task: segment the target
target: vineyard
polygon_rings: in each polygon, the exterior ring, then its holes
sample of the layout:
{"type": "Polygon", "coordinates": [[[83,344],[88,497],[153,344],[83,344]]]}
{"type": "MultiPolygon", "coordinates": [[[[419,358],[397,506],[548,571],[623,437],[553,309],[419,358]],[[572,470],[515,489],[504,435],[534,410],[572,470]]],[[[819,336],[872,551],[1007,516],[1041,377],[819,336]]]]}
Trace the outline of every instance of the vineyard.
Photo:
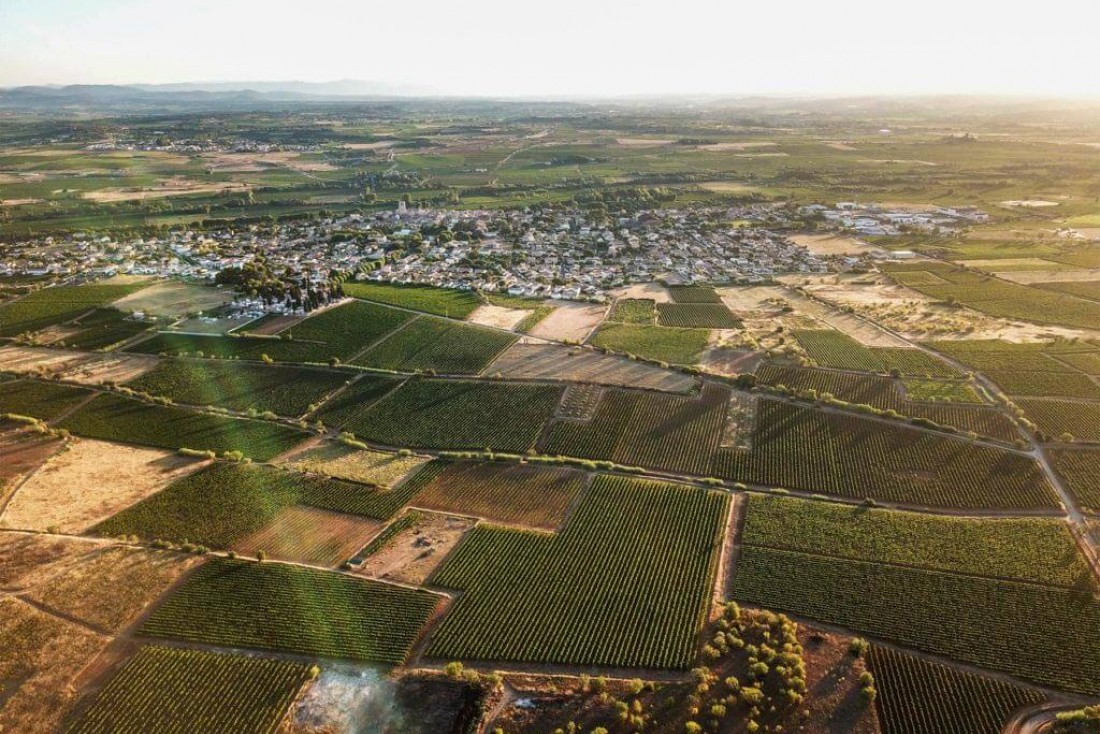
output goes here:
{"type": "Polygon", "coordinates": [[[614,304],[606,319],[607,321],[631,324],[653,324],[656,312],[654,300],[649,299],[618,299],[614,304]]]}
{"type": "Polygon", "coordinates": [[[718,293],[712,288],[707,286],[669,286],[668,290],[671,297],[674,302],[680,304],[691,304],[695,303],[708,304],[721,304],[722,300],[718,293]]]}
{"type": "Polygon", "coordinates": [[[295,417],[302,415],[315,403],[350,379],[352,375],[326,370],[213,361],[178,360],[174,359],[161,362],[151,371],[125,384],[132,389],[156,396],[162,396],[183,404],[217,406],[240,411],[274,412],[280,415],[295,417]]]}
{"type": "Polygon", "coordinates": [[[1016,710],[1045,702],[1046,697],[1039,691],[922,659],[918,656],[879,646],[871,646],[867,658],[879,693],[876,703],[883,734],[1000,734],[1016,710]]]}
{"type": "Polygon", "coordinates": [[[1058,439],[1065,433],[1069,433],[1075,441],[1095,443],[1100,442],[1100,403],[1087,403],[1078,401],[1043,399],[1030,399],[1022,398],[1015,401],[1025,412],[1026,417],[1034,423],[1043,436],[1050,439],[1058,439]]]}
{"type": "Polygon", "coordinates": [[[92,285],[45,288],[31,293],[16,301],[0,305],[0,337],[11,337],[27,332],[31,332],[68,321],[144,288],[146,284],[124,285],[92,285]]]}
{"type": "Polygon", "coordinates": [[[350,385],[327,400],[313,416],[327,425],[340,426],[353,420],[377,401],[400,385],[404,378],[392,376],[364,374],[358,377],[350,385]]]}
{"type": "Polygon", "coordinates": [[[432,638],[427,655],[439,659],[470,659],[655,668],[689,668],[696,658],[695,641],[707,607],[729,502],[728,495],[659,483],[598,476],[562,532],[552,535],[478,525],[436,571],[432,584],[464,590],[432,638]]]}
{"type": "Polygon", "coordinates": [[[1057,509],[1056,499],[1039,466],[1028,457],[934,433],[855,416],[824,412],[768,400],[759,405],[751,450],[720,449],[716,452],[713,474],[727,479],[835,495],[856,499],[870,498],[912,505],[970,509],[1057,509]]]}
{"type": "Polygon", "coordinates": [[[279,513],[270,524],[235,543],[232,549],[246,557],[255,557],[262,552],[269,558],[325,567],[334,568],[350,558],[378,532],[382,523],[357,516],[330,512],[309,507],[291,506],[279,513]]]}
{"type": "Polygon", "coordinates": [[[448,467],[411,500],[412,504],[424,509],[478,516],[493,522],[553,530],[560,524],[570,503],[585,484],[586,475],[574,470],[515,464],[487,463],[457,463],[448,467]]]}
{"type": "Polygon", "coordinates": [[[1065,690],[1091,694],[1100,688],[1100,638],[1094,633],[1100,623],[1100,605],[1091,593],[1068,589],[916,569],[749,546],[744,546],[738,560],[732,594],[739,600],[836,624],[922,650],[1065,690]]]}
{"type": "Polygon", "coordinates": [[[429,371],[445,374],[477,375],[497,356],[517,340],[517,336],[508,332],[429,317],[419,317],[371,348],[355,360],[355,364],[373,368],[409,372],[429,371]]]}
{"type": "Polygon", "coordinates": [[[742,321],[738,318],[723,304],[705,303],[659,303],[657,307],[659,325],[670,327],[704,328],[709,329],[739,329],[743,327],[742,321]]]}
{"type": "Polygon", "coordinates": [[[458,449],[489,449],[521,453],[532,447],[543,425],[554,412],[563,391],[559,386],[472,381],[413,379],[344,424],[345,428],[369,440],[388,445],[458,449]]]}
{"type": "Polygon", "coordinates": [[[992,406],[970,404],[964,401],[980,400],[970,383],[909,378],[900,380],[882,376],[783,366],[766,363],[757,368],[756,377],[760,384],[785,387],[798,391],[813,391],[822,396],[827,393],[842,401],[858,405],[865,404],[881,410],[892,410],[913,418],[923,418],[944,426],[950,426],[1009,442],[1020,436],[1013,421],[992,406]]]}
{"type": "Polygon", "coordinates": [[[627,465],[700,475],[708,474],[712,458],[721,440],[730,394],[727,389],[707,382],[699,396],[682,396],[640,391],[605,390],[592,419],[586,422],[560,421],[553,424],[541,448],[543,453],[609,461],[627,465]]]}
{"type": "Polygon", "coordinates": [[[144,646],[96,696],[93,703],[68,730],[66,734],[190,734],[201,731],[205,734],[274,734],[301,689],[312,676],[311,666],[307,663],[222,653],[151,646],[144,646]]]}
{"type": "Polygon", "coordinates": [[[818,366],[872,372],[882,371],[883,362],[867,347],[841,332],[829,329],[798,329],[791,332],[812,361],[818,366]]]}
{"type": "Polygon", "coordinates": [[[325,442],[295,456],[288,466],[299,471],[323,474],[341,479],[390,488],[415,469],[428,461],[420,456],[402,456],[392,453],[361,449],[336,442],[325,442]]]}
{"type": "Polygon", "coordinates": [[[708,329],[692,329],[661,327],[650,325],[604,323],[590,339],[589,344],[613,351],[661,361],[672,364],[691,365],[696,364],[708,344],[710,333],[708,329]]]}
{"type": "Polygon", "coordinates": [[[950,379],[964,377],[961,373],[945,361],[920,349],[904,347],[869,347],[870,352],[882,363],[882,371],[889,372],[896,369],[901,375],[908,375],[950,379]]]}
{"type": "Polygon", "coordinates": [[[463,320],[481,304],[476,293],[469,291],[437,288],[423,285],[401,285],[386,283],[347,282],[343,286],[345,294],[352,297],[463,320]]]}
{"type": "Polygon", "coordinates": [[[1071,587],[1088,582],[1090,571],[1064,521],[1054,518],[967,518],[858,507],[811,500],[756,495],[750,496],[741,538],[744,544],[856,560],[872,560],[876,562],[1071,587]]]}
{"type": "Polygon", "coordinates": [[[1030,344],[1018,344],[993,340],[936,341],[931,346],[984,373],[1010,395],[1100,399],[1100,386],[1089,377],[1089,371],[1078,366],[1088,367],[1091,359],[1100,358],[1100,349],[1088,343],[1064,341],[1030,344]]]}
{"type": "Polygon", "coordinates": [[[109,349],[145,331],[152,326],[149,322],[131,320],[126,314],[113,309],[100,308],[80,319],[78,326],[80,331],[74,335],[64,337],[63,341],[65,345],[84,350],[109,349]]]}
{"type": "Polygon", "coordinates": [[[62,421],[61,426],[80,436],[175,450],[182,447],[219,452],[238,451],[255,460],[267,461],[305,439],[307,434],[291,427],[266,421],[239,419],[172,406],[155,405],[108,393],[99,395],[62,421]]]}
{"type": "Polygon", "coordinates": [[[1076,450],[1051,450],[1049,454],[1057,472],[1061,476],[1071,492],[1082,506],[1089,509],[1095,514],[1100,514],[1100,452],[1076,450]]]}
{"type": "Polygon", "coordinates": [[[206,563],[149,616],[140,629],[140,635],[224,646],[280,651],[321,657],[396,665],[402,663],[425,622],[434,611],[440,598],[436,595],[324,571],[276,563],[214,559],[206,563]]]}
{"type": "Polygon", "coordinates": [[[29,380],[7,380],[0,383],[0,413],[11,413],[46,420],[52,420],[78,405],[92,394],[89,390],[62,384],[29,380]]]}

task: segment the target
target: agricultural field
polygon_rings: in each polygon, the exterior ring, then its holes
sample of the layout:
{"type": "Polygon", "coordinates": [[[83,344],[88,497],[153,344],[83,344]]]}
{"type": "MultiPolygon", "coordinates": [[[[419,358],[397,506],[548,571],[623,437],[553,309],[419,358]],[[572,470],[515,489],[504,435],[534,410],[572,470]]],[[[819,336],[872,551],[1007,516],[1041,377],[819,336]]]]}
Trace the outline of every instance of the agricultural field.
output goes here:
{"type": "Polygon", "coordinates": [[[508,332],[429,317],[419,317],[390,335],[356,358],[354,364],[371,368],[408,372],[426,372],[456,375],[477,375],[496,357],[515,342],[518,337],[508,332]]]}
{"type": "Polygon", "coordinates": [[[173,280],[158,282],[113,302],[113,307],[124,312],[142,312],[150,315],[177,318],[191,314],[215,309],[231,301],[233,296],[230,290],[173,280]]]}
{"type": "Polygon", "coordinates": [[[1019,398],[1014,401],[1024,410],[1026,417],[1036,425],[1041,438],[1049,440],[1061,440],[1066,433],[1074,442],[1100,443],[1100,402],[1086,402],[1074,400],[1063,400],[1032,398],[1019,398]]]}
{"type": "Polygon", "coordinates": [[[174,402],[188,405],[213,406],[239,411],[270,412],[291,417],[298,417],[308,412],[312,406],[350,380],[351,374],[329,370],[184,359],[168,359],[160,362],[156,368],[126,383],[126,387],[155,396],[168,398],[174,402]]]}
{"type": "Polygon", "coordinates": [[[308,434],[288,426],[265,421],[240,419],[173,406],[151,404],[109,393],[101,393],[61,422],[61,426],[79,436],[170,449],[188,448],[197,450],[221,452],[241,451],[246,457],[261,461],[269,460],[304,440],[308,434]]]}
{"type": "Polygon", "coordinates": [[[361,517],[300,506],[291,506],[281,511],[269,525],[241,539],[233,545],[233,550],[245,556],[255,557],[261,552],[270,558],[333,568],[355,555],[382,527],[382,523],[361,517]]]}
{"type": "Polygon", "coordinates": [[[981,396],[970,382],[937,380],[922,378],[907,378],[902,380],[902,384],[906,399],[913,401],[938,403],[939,402],[973,404],[980,404],[984,402],[981,396]]]}
{"type": "Polygon", "coordinates": [[[51,528],[67,533],[80,533],[120,511],[157,492],[173,481],[196,470],[201,464],[200,460],[157,449],[116,444],[87,439],[71,439],[18,488],[0,515],[0,527],[45,531],[51,528]]]}
{"type": "Polygon", "coordinates": [[[749,497],[741,539],[743,544],[853,560],[873,559],[880,563],[1069,587],[1089,582],[1090,570],[1077,548],[1067,525],[1059,518],[985,518],[944,516],[846,505],[787,497],[755,495],[749,497]]]}
{"type": "Polygon", "coordinates": [[[758,406],[751,450],[717,450],[712,475],[735,481],[820,493],[853,499],[871,499],[913,506],[976,510],[981,509],[1037,510],[1057,508],[1056,498],[1040,467],[1031,459],[1021,455],[932,432],[851,415],[831,414],[768,400],[758,406]]]}
{"type": "MultiPolygon", "coordinates": [[[[413,379],[343,424],[344,428],[365,439],[387,445],[451,449],[486,449],[522,453],[532,447],[543,425],[553,413],[562,393],[560,386],[451,380],[413,379]]],[[[318,417],[325,419],[323,410],[318,417]]]]}
{"type": "Polygon", "coordinates": [[[587,421],[559,420],[552,425],[540,447],[541,453],[611,461],[620,464],[707,476],[713,455],[718,448],[726,418],[730,395],[729,389],[707,382],[698,396],[683,396],[637,391],[605,390],[593,417],[587,421]]]}
{"type": "Polygon", "coordinates": [[[743,322],[738,318],[724,305],[720,303],[663,303],[657,305],[657,321],[660,326],[713,329],[739,329],[744,326],[743,322]]]}
{"type": "Polygon", "coordinates": [[[512,345],[485,370],[486,375],[518,379],[562,380],[573,382],[641,388],[683,393],[690,391],[696,384],[695,379],[688,375],[620,357],[602,354],[599,350],[553,344],[519,343],[512,345]]]}
{"type": "Polygon", "coordinates": [[[860,371],[875,372],[882,370],[883,364],[870,349],[843,333],[829,329],[799,329],[792,332],[809,357],[817,366],[860,371]]]}
{"type": "Polygon", "coordinates": [[[660,483],[598,476],[562,532],[552,535],[482,525],[471,531],[464,543],[445,560],[431,580],[434,585],[463,591],[431,638],[427,654],[431,657],[648,668],[689,668],[695,659],[694,640],[704,619],[729,504],[728,495],[660,483]]]}
{"type": "Polygon", "coordinates": [[[438,604],[437,595],[308,568],[275,563],[214,559],[207,562],[146,619],[140,630],[144,636],[232,647],[279,651],[328,658],[396,665],[402,663],[423,626],[438,604]]]}
{"type": "Polygon", "coordinates": [[[518,464],[486,463],[453,463],[424,487],[409,503],[423,509],[481,517],[494,523],[552,530],[560,525],[570,504],[586,482],[586,476],[580,471],[518,464]]]}
{"type": "Polygon", "coordinates": [[[427,463],[428,459],[420,456],[401,456],[397,454],[361,449],[338,443],[329,442],[321,444],[293,457],[288,463],[288,467],[299,471],[323,474],[340,479],[383,487],[392,487],[415,470],[427,463]]]}
{"type": "Polygon", "coordinates": [[[612,322],[631,324],[653,324],[656,316],[656,304],[654,300],[629,298],[616,300],[606,320],[612,322]]]}
{"type": "Polygon", "coordinates": [[[428,286],[381,283],[350,282],[343,285],[345,294],[352,297],[451,318],[465,319],[482,303],[476,293],[468,291],[437,288],[428,286]]]}
{"type": "Polygon", "coordinates": [[[66,734],[141,734],[152,731],[162,734],[189,734],[198,730],[208,734],[274,734],[303,687],[316,675],[310,664],[251,656],[149,645],[141,648],[95,697],[91,705],[68,730],[66,734]]]}
{"type": "Polygon", "coordinates": [[[359,564],[353,571],[360,576],[416,586],[423,586],[439,565],[466,536],[469,530],[477,524],[477,520],[467,517],[411,509],[389,526],[358,553],[355,559],[359,564]]]}
{"type": "Polygon", "coordinates": [[[73,328],[78,330],[73,334],[62,337],[55,344],[86,350],[109,350],[145,332],[153,326],[152,322],[133,320],[123,313],[113,309],[99,308],[73,323],[73,328]]]}
{"type": "Polygon", "coordinates": [[[89,390],[65,384],[32,380],[7,380],[0,383],[0,414],[7,413],[51,421],[61,417],[81,404],[94,394],[89,390]]]}
{"type": "Polygon", "coordinates": [[[326,425],[341,426],[356,419],[359,415],[367,410],[376,402],[399,386],[404,378],[387,375],[363,374],[357,377],[353,375],[348,377],[355,380],[345,388],[337,391],[311,414],[312,418],[321,419],[326,425]]]}
{"type": "Polygon", "coordinates": [[[1100,451],[1059,449],[1048,452],[1056,470],[1079,503],[1096,515],[1100,515],[1100,451]]]}
{"type": "Polygon", "coordinates": [[[669,286],[668,291],[673,301],[678,304],[722,304],[721,296],[713,288],[705,286],[669,286]]]}
{"type": "Polygon", "coordinates": [[[29,332],[33,332],[69,321],[139,290],[145,286],[140,283],[128,284],[102,284],[79,286],[42,288],[16,300],[0,305],[0,337],[10,337],[29,332]]]}
{"type": "Polygon", "coordinates": [[[606,323],[601,326],[588,342],[593,346],[621,353],[673,364],[688,365],[696,364],[708,344],[710,333],[709,329],[677,328],[630,324],[606,323]]]}
{"type": "Polygon", "coordinates": [[[48,459],[64,446],[63,442],[51,436],[41,434],[20,424],[14,424],[0,419],[0,504],[5,506],[4,511],[0,511],[0,527],[9,527],[5,515],[10,509],[7,505],[13,492],[23,479],[36,470],[48,459]]]}
{"type": "Polygon", "coordinates": [[[1061,588],[779,550],[744,545],[733,581],[733,596],[737,600],[836,624],[906,646],[1009,674],[1031,682],[1080,693],[1093,693],[1100,684],[1100,641],[1091,632],[1100,622],[1100,602],[1080,589],[1061,588]]]}
{"type": "Polygon", "coordinates": [[[874,645],[869,649],[868,661],[879,694],[875,701],[883,734],[996,734],[1004,729],[1012,715],[1020,709],[1040,704],[1048,700],[1044,694],[1034,689],[962,670],[890,648],[874,645]]]}
{"type": "Polygon", "coordinates": [[[384,520],[405,502],[392,506],[402,495],[372,486],[256,465],[225,463],[217,463],[175,482],[162,491],[97,525],[93,531],[102,536],[135,535],[149,540],[159,539],[177,542],[190,541],[218,548],[231,548],[246,537],[262,530],[278,519],[280,513],[296,505],[384,520]]]}

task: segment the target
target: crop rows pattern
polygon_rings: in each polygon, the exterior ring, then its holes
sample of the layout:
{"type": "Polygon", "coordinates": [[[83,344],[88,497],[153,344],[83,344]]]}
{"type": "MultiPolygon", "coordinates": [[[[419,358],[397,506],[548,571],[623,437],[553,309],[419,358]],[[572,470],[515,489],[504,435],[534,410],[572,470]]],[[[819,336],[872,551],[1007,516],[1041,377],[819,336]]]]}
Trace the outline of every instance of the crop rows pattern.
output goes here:
{"type": "Polygon", "coordinates": [[[696,658],[694,639],[703,621],[729,503],[728,495],[672,485],[619,478],[597,477],[564,530],[554,535],[484,526],[476,527],[435,573],[433,584],[464,590],[433,637],[428,652],[431,657],[648,668],[688,668],[696,658]]]}
{"type": "Polygon", "coordinates": [[[653,324],[656,312],[655,301],[648,299],[619,299],[614,304],[606,320],[608,321],[631,324],[653,324]]]}
{"type": "Polygon", "coordinates": [[[1100,451],[1090,450],[1054,450],[1049,453],[1056,470],[1066,483],[1069,489],[1081,504],[1096,514],[1100,514],[1100,451]]]}
{"type": "Polygon", "coordinates": [[[17,300],[0,306],[0,337],[9,337],[42,329],[49,326],[71,320],[98,307],[103,306],[143,288],[144,284],[124,285],[92,285],[44,288],[17,300]]]}
{"type": "Polygon", "coordinates": [[[61,415],[77,405],[91,394],[89,390],[68,385],[30,380],[9,380],[0,384],[0,413],[11,413],[36,418],[42,420],[51,420],[61,415]]]}
{"type": "Polygon", "coordinates": [[[407,285],[384,283],[345,283],[343,287],[345,294],[353,297],[447,317],[462,319],[466,317],[481,304],[477,295],[471,291],[438,288],[430,286],[411,284],[407,285]]]}
{"type": "Polygon", "coordinates": [[[306,663],[204,651],[145,646],[135,655],[95,698],[90,708],[67,730],[67,734],[190,734],[201,731],[205,734],[273,734],[311,673],[311,666],[306,663]]]}
{"type": "Polygon", "coordinates": [[[517,340],[517,336],[508,332],[429,317],[420,317],[384,339],[355,360],[355,364],[374,368],[408,372],[431,371],[444,374],[477,375],[503,351],[517,340]]]}
{"type": "Polygon", "coordinates": [[[676,303],[689,304],[694,303],[717,304],[722,304],[721,298],[714,288],[706,286],[669,286],[668,290],[672,299],[676,303]]]}
{"type": "Polygon", "coordinates": [[[705,303],[657,303],[658,324],[662,326],[696,328],[719,329],[740,329],[743,325],[742,321],[738,318],[723,304],[705,303]]]}
{"type": "Polygon", "coordinates": [[[1100,442],[1100,402],[1090,403],[1068,400],[1036,399],[1020,398],[1015,401],[1025,412],[1028,419],[1035,423],[1039,431],[1047,437],[1058,439],[1064,433],[1069,433],[1075,441],[1100,442]]]}
{"type": "Polygon", "coordinates": [[[355,578],[347,575],[279,563],[263,563],[217,558],[205,563],[142,624],[141,635],[234,647],[282,651],[321,657],[398,665],[402,663],[425,622],[435,609],[440,598],[430,593],[355,578]]]}

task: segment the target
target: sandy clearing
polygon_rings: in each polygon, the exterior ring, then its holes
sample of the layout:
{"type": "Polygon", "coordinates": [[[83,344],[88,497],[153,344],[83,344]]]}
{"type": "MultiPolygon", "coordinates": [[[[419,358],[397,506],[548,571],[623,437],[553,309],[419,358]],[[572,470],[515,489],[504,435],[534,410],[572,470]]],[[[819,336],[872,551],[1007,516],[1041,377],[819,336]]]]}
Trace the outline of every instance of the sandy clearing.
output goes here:
{"type": "Polygon", "coordinates": [[[4,172],[0,172],[0,184],[9,184],[22,183],[24,179],[20,175],[4,172]]]}
{"type": "Polygon", "coordinates": [[[859,163],[892,164],[912,164],[933,167],[940,165],[938,163],[916,159],[859,159],[859,163]]]}
{"type": "Polygon", "coordinates": [[[295,506],[282,511],[272,523],[234,544],[234,550],[242,554],[254,556],[262,549],[270,558],[333,567],[351,558],[381,530],[385,523],[376,520],[307,507],[295,506]]]}
{"type": "Polygon", "coordinates": [[[849,143],[832,141],[834,142],[825,142],[826,147],[841,151],[857,151],[856,147],[849,143]]]}
{"type": "Polygon", "coordinates": [[[779,308],[768,301],[787,300],[787,293],[785,289],[774,286],[749,286],[745,287],[732,287],[716,289],[726,306],[736,312],[744,312],[761,311],[778,312],[779,308]]]}
{"type": "Polygon", "coordinates": [[[793,290],[788,290],[788,300],[798,313],[813,317],[851,337],[865,346],[872,347],[908,347],[908,343],[874,324],[807,297],[793,290]]]}
{"type": "Polygon", "coordinates": [[[384,547],[365,559],[355,572],[360,575],[418,585],[424,582],[465,534],[476,524],[476,520],[424,511],[416,511],[421,518],[411,526],[396,534],[384,547]]]}
{"type": "Polygon", "coordinates": [[[583,342],[603,319],[607,310],[606,305],[571,302],[563,302],[529,332],[532,337],[583,342]]]}
{"type": "Polygon", "coordinates": [[[1024,284],[1070,282],[1079,282],[1100,281],[1100,270],[1071,270],[1069,271],[1021,271],[1002,273],[997,273],[1000,278],[1014,282],[1024,284]]]}
{"type": "Polygon", "coordinates": [[[532,344],[518,343],[510,347],[485,369],[485,374],[492,375],[498,374],[513,378],[565,380],[595,384],[646,388],[675,392],[688,392],[696,383],[690,376],[623,358],[603,354],[595,350],[552,344],[532,344]]]}
{"type": "Polygon", "coordinates": [[[92,385],[100,385],[110,382],[120,384],[136,378],[155,368],[159,363],[158,359],[150,356],[120,353],[108,353],[106,354],[92,354],[87,361],[69,367],[63,374],[64,378],[81,384],[92,385]]]}
{"type": "Polygon", "coordinates": [[[161,281],[153,284],[146,288],[126,296],[114,302],[112,306],[123,311],[143,311],[151,314],[175,317],[181,317],[189,313],[203,311],[223,305],[232,301],[234,296],[231,291],[206,286],[175,281],[161,281]]]}
{"type": "Polygon", "coordinates": [[[761,152],[757,153],[739,153],[734,155],[740,158],[766,158],[789,157],[789,154],[785,152],[761,152]]]}
{"type": "Polygon", "coordinates": [[[10,532],[0,532],[0,589],[18,591],[32,585],[33,578],[39,578],[49,574],[56,568],[70,565],[73,560],[102,546],[102,541],[84,538],[10,532]]]}
{"type": "Polygon", "coordinates": [[[45,530],[55,525],[67,533],[79,533],[165,487],[169,483],[200,468],[207,462],[165,451],[87,439],[72,440],[65,449],[57,453],[27,480],[14,495],[0,520],[0,527],[37,530],[45,530]]]}
{"type": "Polygon", "coordinates": [[[699,364],[703,370],[716,374],[730,376],[753,372],[762,358],[761,353],[751,350],[720,348],[711,347],[704,351],[699,364]]]}
{"type": "Polygon", "coordinates": [[[106,203],[164,198],[184,195],[235,192],[243,192],[252,188],[250,184],[233,182],[201,183],[176,178],[163,181],[155,187],[113,187],[83,192],[82,198],[99,203],[106,203]]]}
{"type": "Polygon", "coordinates": [[[488,304],[481,304],[465,319],[470,323],[511,330],[528,315],[529,311],[521,309],[514,309],[488,304]]]}
{"type": "Polygon", "coordinates": [[[1000,202],[1000,206],[1012,208],[1047,208],[1060,206],[1059,202],[1055,202],[1044,200],[1010,200],[1000,202]]]}
{"type": "Polygon", "coordinates": [[[720,193],[742,193],[756,191],[755,187],[740,183],[725,181],[718,181],[714,182],[704,182],[697,185],[705,190],[720,193]]]}
{"type": "Polygon", "coordinates": [[[668,289],[657,283],[647,283],[635,284],[609,291],[609,294],[617,298],[630,299],[649,299],[659,303],[671,303],[672,299],[668,289]]]}
{"type": "Polygon", "coordinates": [[[859,255],[885,252],[882,248],[877,247],[852,236],[828,234],[796,234],[789,237],[796,244],[805,247],[813,253],[821,255],[859,255]]]}
{"type": "Polygon", "coordinates": [[[0,369],[21,374],[34,373],[41,371],[52,373],[58,373],[86,359],[90,355],[86,353],[52,349],[44,347],[12,346],[0,347],[0,369]]]}
{"type": "Polygon", "coordinates": [[[777,147],[777,143],[770,141],[749,141],[747,142],[723,142],[698,145],[696,149],[707,151],[742,151],[760,148],[764,148],[777,147]]]}
{"type": "Polygon", "coordinates": [[[17,206],[40,203],[45,200],[38,198],[24,198],[22,199],[6,199],[0,200],[0,205],[5,206],[17,206]]]}
{"type": "Polygon", "coordinates": [[[0,433],[0,507],[5,506],[9,493],[24,476],[37,469],[56,451],[62,446],[61,442],[25,429],[10,429],[0,433]]]}
{"type": "Polygon", "coordinates": [[[1072,231],[1084,238],[1090,240],[1100,240],[1100,228],[1092,228],[1087,227],[1083,228],[1073,228],[1072,231]]]}
{"type": "Polygon", "coordinates": [[[345,143],[342,147],[346,149],[355,150],[374,150],[387,148],[395,146],[398,141],[394,140],[386,140],[382,141],[379,141],[367,143],[345,143]]]}
{"type": "Polygon", "coordinates": [[[626,147],[655,147],[669,145],[675,141],[668,139],[630,138],[616,138],[616,144],[626,147]]]}

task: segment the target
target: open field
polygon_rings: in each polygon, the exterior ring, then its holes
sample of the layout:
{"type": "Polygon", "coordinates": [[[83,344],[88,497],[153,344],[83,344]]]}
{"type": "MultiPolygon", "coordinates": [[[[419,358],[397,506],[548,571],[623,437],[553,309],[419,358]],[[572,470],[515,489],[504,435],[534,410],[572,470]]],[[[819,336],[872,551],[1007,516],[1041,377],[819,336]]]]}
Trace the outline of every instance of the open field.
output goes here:
{"type": "Polygon", "coordinates": [[[336,443],[325,443],[293,457],[287,466],[301,471],[318,473],[342,479],[385,487],[391,487],[428,461],[425,457],[413,456],[402,457],[396,454],[360,449],[336,443]]]}
{"type": "Polygon", "coordinates": [[[154,731],[164,734],[187,734],[200,730],[208,734],[274,734],[301,689],[312,676],[309,664],[214,652],[145,646],[117,673],[68,731],[72,734],[138,734],[154,731]]]}
{"type": "Polygon", "coordinates": [[[528,332],[531,336],[560,341],[583,342],[602,320],[606,311],[606,306],[580,303],[562,302],[547,316],[528,332]]]}
{"type": "Polygon", "coordinates": [[[468,518],[413,510],[403,515],[359,553],[365,557],[354,572],[366,577],[422,586],[477,521],[468,518]]]}
{"type": "Polygon", "coordinates": [[[127,312],[138,311],[157,316],[179,317],[216,308],[231,301],[233,296],[232,291],[177,281],[166,281],[153,284],[146,288],[115,301],[111,305],[118,310],[127,312]]]}
{"type": "Polygon", "coordinates": [[[67,380],[88,385],[99,385],[107,382],[122,383],[135,378],[154,368],[159,363],[155,358],[121,353],[91,353],[38,347],[12,346],[0,347],[0,368],[14,373],[47,376],[58,375],[67,380]]]}
{"type": "Polygon", "coordinates": [[[466,318],[469,323],[503,329],[513,330],[531,313],[527,310],[503,307],[489,303],[481,305],[466,318]]]}
{"type": "Polygon", "coordinates": [[[291,506],[279,513],[270,524],[235,543],[233,549],[243,555],[253,556],[262,551],[270,558],[304,563],[316,566],[335,567],[355,554],[382,526],[381,522],[355,516],[304,507],[291,506]]]}
{"type": "Polygon", "coordinates": [[[694,380],[689,376],[619,357],[606,355],[594,350],[552,344],[520,343],[511,346],[485,369],[487,375],[500,375],[507,378],[559,380],[617,386],[644,388],[674,392],[686,392],[694,386],[694,380]]]}
{"type": "Polygon", "coordinates": [[[849,236],[840,236],[832,234],[795,234],[790,239],[797,244],[805,247],[812,252],[822,255],[862,255],[874,252],[882,252],[881,248],[876,247],[857,238],[849,236]]]}
{"type": "MultiPolygon", "coordinates": [[[[0,505],[6,505],[12,492],[27,475],[36,470],[50,457],[63,446],[62,442],[52,437],[43,435],[18,425],[12,426],[0,422],[0,505]]],[[[0,513],[0,527],[5,527],[4,513],[0,513]]]]}
{"type": "Polygon", "coordinates": [[[167,599],[143,624],[140,633],[152,637],[184,640],[224,646],[282,651],[321,657],[391,664],[402,663],[418,634],[440,600],[436,595],[307,568],[280,564],[215,559],[206,563],[167,599]]]}
{"type": "Polygon", "coordinates": [[[464,590],[431,639],[427,654],[436,659],[456,658],[655,668],[688,668],[692,663],[695,636],[704,617],[729,502],[727,495],[651,482],[602,477],[595,480],[566,527],[555,536],[485,526],[476,528],[433,576],[432,584],[464,590]]]}
{"type": "Polygon", "coordinates": [[[158,182],[155,186],[145,187],[112,187],[83,192],[82,196],[87,200],[98,203],[112,203],[134,201],[143,201],[177,196],[207,194],[223,194],[246,191],[252,188],[246,184],[232,183],[201,183],[180,178],[175,178],[158,182]]]}
{"type": "Polygon", "coordinates": [[[430,510],[476,516],[497,523],[552,530],[558,527],[564,518],[566,510],[586,482],[586,475],[576,470],[496,463],[476,464],[457,463],[450,465],[409,502],[414,506],[430,510]]]}
{"type": "Polygon", "coordinates": [[[98,548],[98,543],[88,539],[44,534],[9,532],[1,532],[0,538],[0,588],[7,590],[18,590],[34,584],[34,579],[47,577],[58,569],[72,564],[74,560],[98,548]]]}
{"type": "Polygon", "coordinates": [[[0,527],[45,530],[52,527],[66,533],[80,533],[131,505],[157,492],[168,484],[198,468],[202,461],[156,449],[129,446],[87,439],[79,439],[70,442],[21,486],[0,516],[0,527]]]}

